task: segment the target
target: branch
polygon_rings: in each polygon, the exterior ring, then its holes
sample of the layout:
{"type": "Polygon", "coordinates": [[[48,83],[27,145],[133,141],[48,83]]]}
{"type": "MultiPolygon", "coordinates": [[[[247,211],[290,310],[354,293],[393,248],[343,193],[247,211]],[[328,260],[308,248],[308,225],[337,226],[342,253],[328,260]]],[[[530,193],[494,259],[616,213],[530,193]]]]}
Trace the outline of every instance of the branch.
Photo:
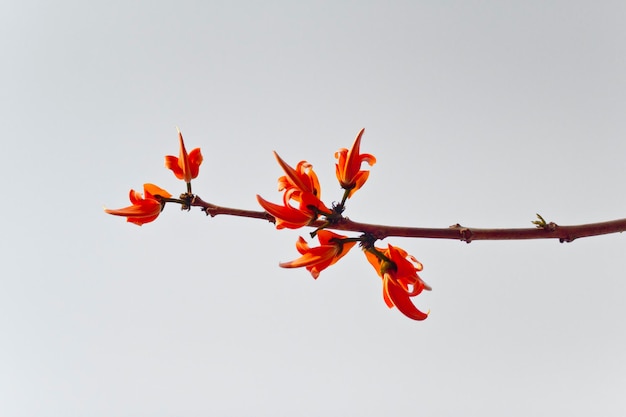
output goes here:
{"type": "MultiPolygon", "coordinates": [[[[622,219],[603,222],[578,225],[561,226],[551,222],[535,222],[538,226],[534,228],[515,228],[493,229],[467,227],[457,224],[451,226],[447,228],[428,228],[406,227],[379,225],[355,222],[347,218],[344,218],[330,225],[320,220],[310,223],[310,227],[316,227],[324,226],[328,229],[368,233],[379,239],[393,236],[402,237],[441,239],[450,239],[463,241],[469,243],[476,240],[516,240],[539,239],[557,239],[561,242],[570,242],[579,238],[622,232],[626,231],[626,219],[622,219]]],[[[190,206],[200,207],[211,217],[218,215],[227,215],[260,219],[275,223],[274,217],[265,211],[257,211],[232,208],[218,206],[204,201],[198,196],[193,197],[190,206]]]]}

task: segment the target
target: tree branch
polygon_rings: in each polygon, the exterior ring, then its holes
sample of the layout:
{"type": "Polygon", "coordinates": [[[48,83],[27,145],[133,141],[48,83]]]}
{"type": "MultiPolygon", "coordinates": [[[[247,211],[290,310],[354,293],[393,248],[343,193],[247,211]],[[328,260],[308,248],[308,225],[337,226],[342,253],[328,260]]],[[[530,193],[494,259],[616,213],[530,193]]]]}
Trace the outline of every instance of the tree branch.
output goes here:
{"type": "MultiPolygon", "coordinates": [[[[467,227],[457,224],[451,226],[447,228],[428,228],[389,226],[355,222],[345,217],[337,222],[329,225],[324,221],[319,220],[311,223],[309,227],[319,227],[325,224],[327,229],[368,233],[379,239],[395,236],[400,237],[441,239],[450,239],[463,241],[469,243],[476,240],[516,240],[539,239],[557,239],[561,242],[570,242],[579,238],[622,232],[626,231],[626,219],[622,219],[603,222],[578,225],[561,226],[551,222],[541,224],[534,228],[508,228],[496,229],[467,227]]],[[[257,211],[232,208],[218,206],[204,201],[198,196],[194,196],[190,206],[200,207],[211,217],[218,215],[227,215],[260,219],[275,223],[274,217],[265,211],[257,211]]]]}

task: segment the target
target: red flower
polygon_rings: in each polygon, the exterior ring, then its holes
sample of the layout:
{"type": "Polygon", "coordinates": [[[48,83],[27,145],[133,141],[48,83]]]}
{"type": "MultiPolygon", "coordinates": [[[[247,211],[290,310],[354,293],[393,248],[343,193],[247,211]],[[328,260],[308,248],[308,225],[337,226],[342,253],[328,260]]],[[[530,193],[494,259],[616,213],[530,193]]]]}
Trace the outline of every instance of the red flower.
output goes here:
{"type": "Polygon", "coordinates": [[[362,129],[357,136],[350,150],[343,148],[335,153],[335,158],[337,159],[336,168],[336,175],[342,188],[349,191],[348,198],[350,198],[366,181],[369,175],[369,171],[360,170],[362,163],[366,162],[371,166],[375,164],[376,158],[370,154],[360,154],[360,141],[365,129],[362,129]]]}
{"type": "Polygon", "coordinates": [[[170,193],[153,184],[144,184],[144,197],[138,192],[131,189],[129,195],[132,205],[125,208],[114,210],[104,208],[106,213],[114,215],[127,217],[127,221],[139,225],[154,221],[159,215],[164,205],[155,196],[166,198],[172,197],[170,193]]]}
{"type": "Polygon", "coordinates": [[[383,296],[386,303],[390,308],[394,306],[405,315],[410,318],[416,320],[423,320],[427,318],[428,314],[417,309],[409,298],[419,295],[424,290],[431,290],[431,287],[422,281],[417,272],[422,270],[422,264],[417,261],[414,257],[410,255],[403,249],[388,245],[388,249],[375,248],[373,249],[383,255],[385,259],[381,260],[374,252],[366,250],[365,254],[369,262],[376,270],[378,274],[383,280],[383,296]]]}
{"type": "Polygon", "coordinates": [[[300,161],[297,165],[295,169],[289,165],[274,151],[274,155],[279,164],[284,171],[286,175],[279,177],[278,182],[278,190],[289,194],[290,198],[300,202],[300,195],[304,193],[309,193],[321,200],[321,188],[316,174],[313,170],[311,164],[306,161],[300,161]]]}
{"type": "Polygon", "coordinates": [[[310,248],[304,239],[300,236],[296,244],[297,251],[303,255],[294,261],[281,263],[279,265],[284,268],[292,268],[305,267],[316,280],[321,271],[334,264],[346,254],[354,246],[356,242],[341,242],[347,237],[325,230],[321,230],[317,232],[317,236],[320,243],[319,247],[310,248]]]}
{"type": "Polygon", "coordinates": [[[311,210],[306,208],[302,209],[296,208],[292,206],[285,200],[283,206],[268,201],[257,195],[257,200],[264,210],[274,217],[276,221],[276,228],[279,229],[287,228],[292,229],[297,229],[307,225],[318,218],[318,214],[311,210]]]}
{"type": "Polygon", "coordinates": [[[329,213],[331,212],[320,199],[321,191],[318,179],[310,164],[305,161],[300,161],[295,169],[289,165],[274,152],[274,154],[279,164],[284,170],[286,175],[279,177],[278,181],[279,191],[284,191],[283,198],[283,206],[269,202],[258,195],[257,199],[260,205],[270,214],[275,217],[277,229],[287,228],[296,229],[309,224],[317,219],[321,213],[329,213]],[[290,204],[291,200],[299,204],[297,208],[290,204]]]}
{"type": "Polygon", "coordinates": [[[188,184],[192,179],[197,177],[199,172],[199,167],[203,160],[200,148],[194,148],[188,155],[184,143],[182,133],[178,130],[180,150],[179,157],[171,156],[165,156],[165,166],[172,171],[178,179],[182,179],[188,184]]]}

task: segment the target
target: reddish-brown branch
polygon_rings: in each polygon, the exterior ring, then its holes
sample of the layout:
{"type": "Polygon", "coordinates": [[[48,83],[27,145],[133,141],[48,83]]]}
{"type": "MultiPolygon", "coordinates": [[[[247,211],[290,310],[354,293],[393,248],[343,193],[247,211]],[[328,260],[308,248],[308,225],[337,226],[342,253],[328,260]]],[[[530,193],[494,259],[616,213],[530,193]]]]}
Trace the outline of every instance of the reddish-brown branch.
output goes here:
{"type": "MultiPolygon", "coordinates": [[[[355,222],[346,218],[337,223],[327,226],[328,229],[368,233],[379,239],[393,236],[401,237],[445,239],[461,240],[469,243],[476,240],[515,240],[538,239],[558,239],[562,242],[570,242],[578,238],[622,232],[626,231],[626,219],[579,225],[561,226],[554,223],[547,223],[543,227],[525,228],[491,229],[466,227],[458,224],[445,228],[425,228],[378,225],[355,222]]],[[[265,211],[246,210],[217,206],[206,202],[196,195],[190,206],[202,207],[205,212],[212,217],[220,214],[261,219],[275,223],[274,217],[265,211]]],[[[324,221],[317,221],[309,226],[316,227],[324,225],[324,221]]]]}

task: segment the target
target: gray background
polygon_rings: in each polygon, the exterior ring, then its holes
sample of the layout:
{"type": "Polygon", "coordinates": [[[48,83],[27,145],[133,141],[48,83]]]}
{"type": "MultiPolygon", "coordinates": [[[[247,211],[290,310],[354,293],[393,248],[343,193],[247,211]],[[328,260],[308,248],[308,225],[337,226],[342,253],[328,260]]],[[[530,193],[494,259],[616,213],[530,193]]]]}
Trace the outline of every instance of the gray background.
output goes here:
{"type": "Polygon", "coordinates": [[[361,149],[379,158],[366,185],[350,201],[346,214],[356,221],[417,226],[530,227],[536,212],[561,225],[625,218],[626,6],[625,2],[343,1],[298,2],[0,1],[2,164],[0,319],[0,413],[4,416],[390,416],[554,416],[623,416],[626,412],[625,235],[619,234],[575,241],[475,242],[393,239],[385,241],[405,248],[424,264],[423,278],[435,289],[415,299],[419,307],[432,313],[425,322],[414,322],[383,304],[380,280],[357,248],[314,281],[305,270],[283,270],[276,264],[296,258],[295,240],[308,231],[275,231],[268,222],[226,217],[206,218],[198,209],[186,214],[169,205],[157,221],[139,228],[101,210],[128,206],[127,191],[150,181],[178,195],[185,187],[163,165],[163,155],[178,153],[175,125],[181,128],[189,149],[201,146],[205,159],[193,190],[209,202],[258,210],[254,194],[279,202],[275,179],[282,174],[271,153],[274,149],[292,164],[304,158],[315,165],[328,204],[342,197],[334,175],[334,151],[350,145],[360,128],[366,127],[361,149]]]}

